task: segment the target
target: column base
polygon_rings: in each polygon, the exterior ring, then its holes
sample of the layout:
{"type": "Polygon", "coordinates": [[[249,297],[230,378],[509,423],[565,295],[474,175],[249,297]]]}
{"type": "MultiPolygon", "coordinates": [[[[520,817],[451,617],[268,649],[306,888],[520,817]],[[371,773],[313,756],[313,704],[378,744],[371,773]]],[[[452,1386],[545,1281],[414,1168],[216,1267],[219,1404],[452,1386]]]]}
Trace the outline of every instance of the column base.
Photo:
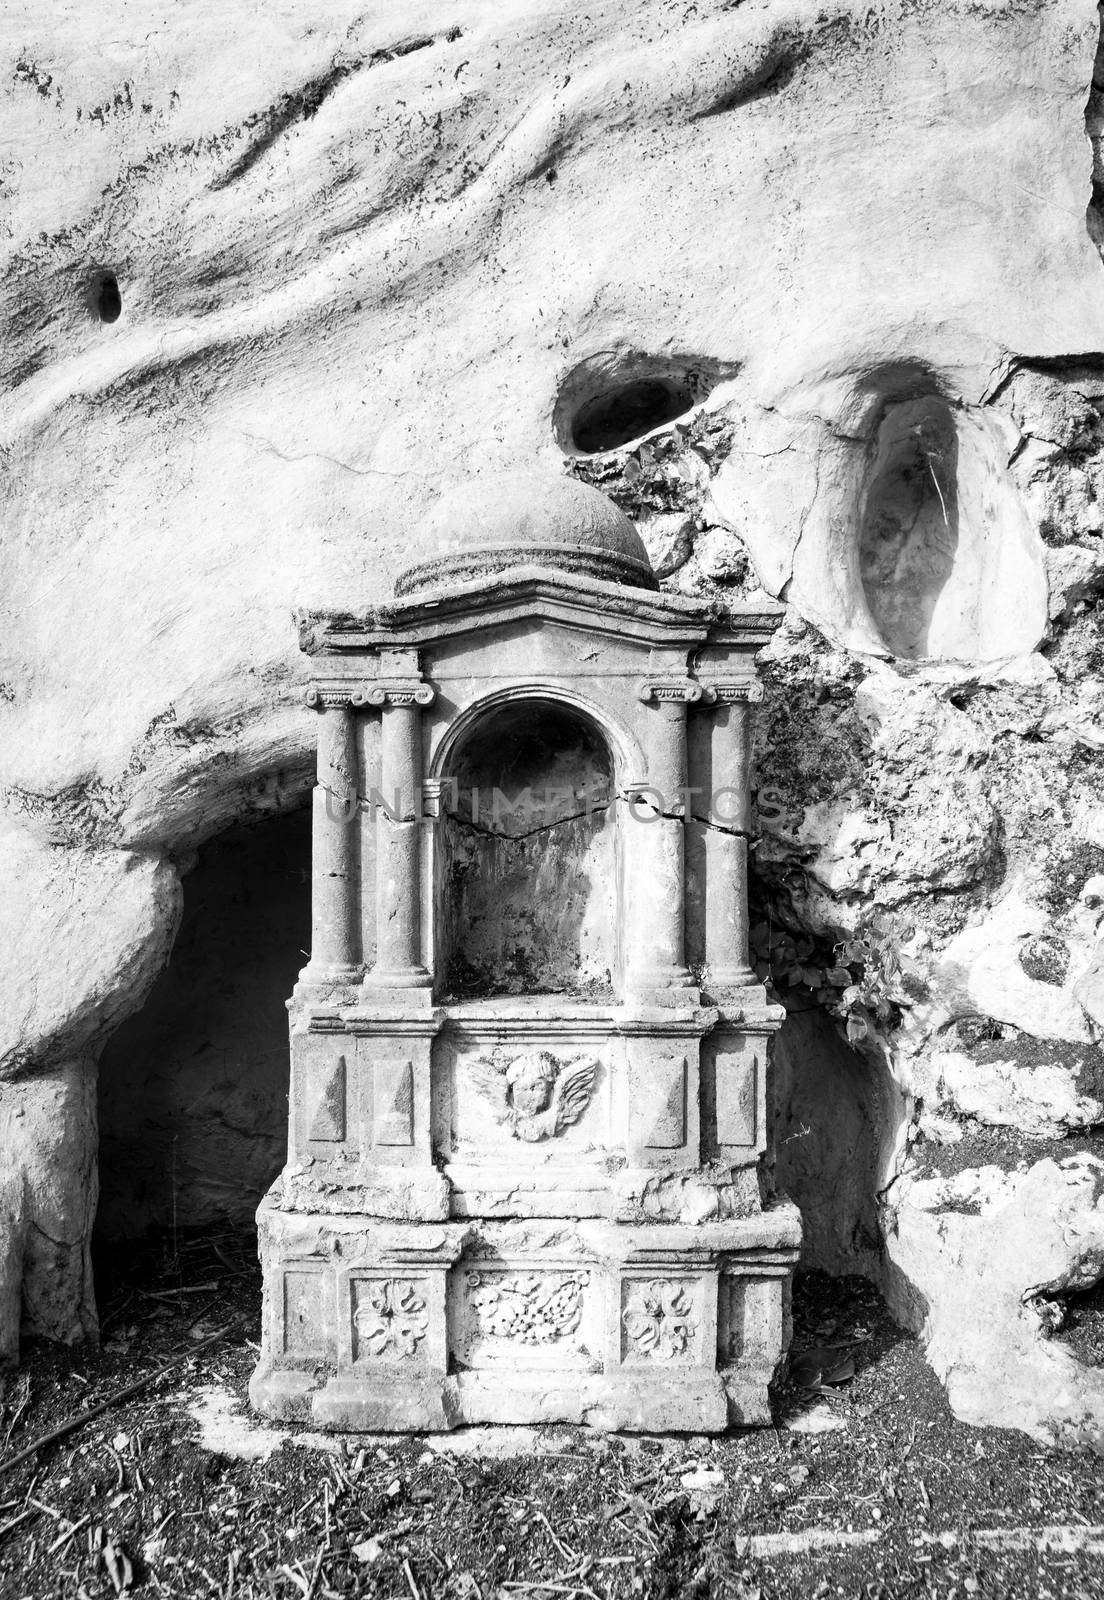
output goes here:
{"type": "Polygon", "coordinates": [[[363,963],[338,963],[327,965],[310,962],[299,974],[298,982],[312,986],[328,984],[347,984],[353,982],[359,982],[364,978],[365,968],[363,963]]]}
{"type": "Polygon", "coordinates": [[[289,1010],[295,1003],[312,1005],[343,1004],[360,989],[365,971],[363,964],[327,967],[308,964],[300,973],[288,1004],[289,1010]]]}
{"type": "Polygon", "coordinates": [[[702,1002],[702,990],[698,986],[673,987],[638,985],[628,985],[624,997],[626,1004],[655,1007],[666,1010],[699,1006],[702,1002]]]}
{"type": "Polygon", "coordinates": [[[711,990],[730,988],[741,988],[759,984],[760,980],[751,965],[740,966],[708,968],[703,975],[704,986],[711,990]]]}
{"type": "Polygon", "coordinates": [[[694,1006],[701,1003],[701,988],[694,983],[692,975],[688,969],[675,966],[630,969],[625,980],[625,1000],[663,1007],[694,1006]]]}
{"type": "Polygon", "coordinates": [[[432,976],[424,968],[409,968],[392,971],[374,969],[366,975],[361,986],[361,995],[364,1003],[373,1006],[394,1004],[404,1008],[431,1009],[432,1003],[432,976]]]}

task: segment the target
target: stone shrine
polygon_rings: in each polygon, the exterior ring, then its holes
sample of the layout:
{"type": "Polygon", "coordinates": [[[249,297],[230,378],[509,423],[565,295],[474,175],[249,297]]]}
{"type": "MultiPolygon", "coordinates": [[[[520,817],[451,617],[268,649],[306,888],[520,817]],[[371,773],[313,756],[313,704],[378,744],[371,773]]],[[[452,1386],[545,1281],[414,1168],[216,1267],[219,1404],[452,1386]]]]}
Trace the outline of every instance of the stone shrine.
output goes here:
{"type": "Polygon", "coordinates": [[[768,1044],[781,1019],[748,963],[746,885],[755,658],[781,613],[660,592],[634,525],[599,491],[564,477],[525,475],[466,486],[441,500],[421,528],[426,558],[399,577],[394,601],[359,612],[301,617],[301,644],[314,663],[308,700],[320,719],[313,830],[313,944],[291,1002],[290,1158],[258,1212],[264,1279],[263,1344],[250,1395],[262,1413],[336,1429],[435,1430],[462,1423],[578,1421],[609,1429],[714,1431],[769,1420],[767,1387],[788,1339],[789,1284],[801,1237],[797,1209],[772,1194],[768,1158],[768,1044]]]}

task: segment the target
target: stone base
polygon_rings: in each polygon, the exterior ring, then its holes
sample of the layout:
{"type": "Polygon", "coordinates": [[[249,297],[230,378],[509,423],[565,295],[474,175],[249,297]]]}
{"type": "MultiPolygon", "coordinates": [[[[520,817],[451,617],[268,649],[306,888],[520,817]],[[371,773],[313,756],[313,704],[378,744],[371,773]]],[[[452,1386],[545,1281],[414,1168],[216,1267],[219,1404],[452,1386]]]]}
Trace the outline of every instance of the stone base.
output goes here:
{"type": "Polygon", "coordinates": [[[753,1216],[694,1226],[551,1220],[400,1222],[286,1212],[264,1202],[258,1215],[265,1284],[262,1356],[249,1388],[253,1403],[264,1415],[342,1431],[438,1431],[462,1424],[567,1422],[608,1430],[720,1432],[728,1426],[769,1422],[768,1385],[788,1343],[790,1279],[801,1236],[797,1209],[783,1202],[753,1216]]]}
{"type": "Polygon", "coordinates": [[[522,1374],[490,1378],[476,1373],[442,1374],[418,1380],[333,1378],[315,1390],[310,1375],[258,1366],[248,1389],[255,1409],[275,1419],[301,1421],[326,1430],[356,1432],[442,1432],[460,1425],[565,1423],[590,1426],[602,1431],[718,1433],[731,1426],[768,1425],[770,1412],[765,1385],[731,1372],[692,1378],[668,1376],[661,1385],[641,1387],[639,1375],[623,1373],[552,1383],[547,1377],[522,1374]]]}

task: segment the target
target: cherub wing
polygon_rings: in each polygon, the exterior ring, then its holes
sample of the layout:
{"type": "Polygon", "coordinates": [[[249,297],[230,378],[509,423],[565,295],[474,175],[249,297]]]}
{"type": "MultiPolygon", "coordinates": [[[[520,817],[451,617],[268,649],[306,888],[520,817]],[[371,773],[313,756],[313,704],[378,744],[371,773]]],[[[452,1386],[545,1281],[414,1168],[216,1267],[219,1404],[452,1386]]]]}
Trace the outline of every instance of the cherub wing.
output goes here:
{"type": "Polygon", "coordinates": [[[497,1121],[504,1121],[508,1114],[506,1069],[490,1057],[479,1057],[468,1063],[468,1072],[478,1091],[490,1104],[497,1121]]]}
{"type": "Polygon", "coordinates": [[[590,1100],[598,1065],[598,1061],[591,1059],[582,1059],[566,1069],[558,1078],[554,1088],[551,1109],[554,1113],[555,1132],[559,1133],[566,1127],[578,1121],[590,1100]]]}

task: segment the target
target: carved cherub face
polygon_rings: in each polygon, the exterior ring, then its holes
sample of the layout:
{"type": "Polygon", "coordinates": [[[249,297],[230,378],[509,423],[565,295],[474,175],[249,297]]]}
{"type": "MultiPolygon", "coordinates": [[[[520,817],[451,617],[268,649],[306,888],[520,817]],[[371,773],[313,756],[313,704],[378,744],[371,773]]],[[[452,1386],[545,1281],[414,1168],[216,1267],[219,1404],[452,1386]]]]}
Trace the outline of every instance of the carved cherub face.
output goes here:
{"type": "Polygon", "coordinates": [[[523,1116],[534,1116],[544,1111],[549,1107],[555,1073],[549,1060],[543,1055],[535,1057],[530,1057],[516,1063],[510,1069],[506,1077],[512,1092],[512,1104],[515,1111],[523,1116]]]}

